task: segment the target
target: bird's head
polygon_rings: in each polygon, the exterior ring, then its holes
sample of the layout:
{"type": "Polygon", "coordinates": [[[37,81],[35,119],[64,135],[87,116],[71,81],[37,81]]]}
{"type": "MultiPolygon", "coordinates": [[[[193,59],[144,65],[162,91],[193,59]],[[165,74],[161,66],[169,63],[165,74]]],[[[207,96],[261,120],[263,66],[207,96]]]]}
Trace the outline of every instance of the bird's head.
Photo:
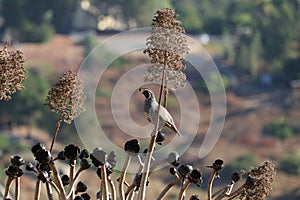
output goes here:
{"type": "Polygon", "coordinates": [[[154,93],[150,90],[147,88],[139,88],[139,91],[142,92],[142,93],[145,97],[146,99],[153,98],[154,98],[154,93]]]}

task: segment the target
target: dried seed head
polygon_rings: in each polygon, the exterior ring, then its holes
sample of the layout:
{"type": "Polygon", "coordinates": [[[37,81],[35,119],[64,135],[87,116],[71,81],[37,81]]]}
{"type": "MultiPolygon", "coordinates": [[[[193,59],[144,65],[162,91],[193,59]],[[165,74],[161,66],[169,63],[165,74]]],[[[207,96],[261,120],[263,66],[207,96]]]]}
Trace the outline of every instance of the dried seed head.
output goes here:
{"type": "Polygon", "coordinates": [[[63,118],[65,123],[70,124],[80,113],[84,111],[84,109],[82,106],[86,99],[86,97],[83,92],[82,82],[78,75],[71,70],[64,73],[60,78],[58,83],[55,84],[55,85],[48,93],[45,104],[48,105],[51,111],[56,113],[63,118]]]}
{"type": "Polygon", "coordinates": [[[176,20],[176,15],[174,10],[170,9],[165,9],[161,10],[157,10],[153,20],[151,34],[149,38],[147,38],[147,44],[148,48],[143,53],[148,54],[151,59],[151,63],[148,67],[148,74],[145,78],[145,82],[161,82],[162,72],[165,66],[166,78],[165,83],[171,83],[171,85],[174,89],[180,86],[184,86],[186,78],[185,74],[181,71],[185,69],[184,58],[185,54],[187,54],[189,50],[187,45],[187,41],[184,35],[184,29],[181,25],[180,21],[176,20]]]}
{"type": "Polygon", "coordinates": [[[248,179],[246,180],[250,180],[243,190],[239,195],[238,197],[241,199],[252,200],[264,200],[271,193],[274,180],[276,172],[274,164],[270,161],[266,161],[263,165],[256,168],[252,168],[249,173],[248,175],[248,179]]]}
{"type": "Polygon", "coordinates": [[[11,99],[11,95],[15,93],[17,90],[24,89],[24,86],[20,83],[26,79],[25,75],[26,71],[24,67],[24,63],[25,61],[22,52],[17,50],[18,51],[8,51],[7,47],[7,43],[1,51],[0,49],[0,100],[9,100],[11,99]]]}

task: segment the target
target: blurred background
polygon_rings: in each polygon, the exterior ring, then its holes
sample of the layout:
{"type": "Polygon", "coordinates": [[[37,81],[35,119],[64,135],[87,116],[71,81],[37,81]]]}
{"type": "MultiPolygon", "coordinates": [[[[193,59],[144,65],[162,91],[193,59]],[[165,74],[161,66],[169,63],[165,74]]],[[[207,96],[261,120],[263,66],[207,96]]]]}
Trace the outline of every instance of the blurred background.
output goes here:
{"type": "MultiPolygon", "coordinates": [[[[30,147],[37,142],[43,142],[48,145],[54,131],[57,118],[43,104],[48,91],[66,69],[78,69],[82,61],[95,45],[114,34],[133,28],[151,26],[153,14],[158,9],[167,7],[175,9],[188,34],[201,44],[214,60],[222,75],[227,97],[227,115],[222,135],[213,151],[205,159],[197,160],[197,148],[205,136],[210,118],[210,99],[205,82],[199,77],[190,80],[199,98],[201,110],[201,124],[193,146],[182,157],[183,162],[189,162],[203,170],[205,183],[210,171],[204,168],[218,158],[224,159],[225,167],[220,174],[222,180],[216,183],[227,184],[232,171],[258,166],[265,160],[271,160],[276,164],[278,172],[275,182],[274,191],[269,199],[300,199],[300,33],[300,0],[285,1],[281,0],[179,0],[155,0],[151,1],[133,0],[51,0],[0,0],[0,32],[3,43],[7,38],[11,43],[10,49],[18,49],[24,52],[26,60],[27,78],[24,84],[27,89],[14,94],[11,101],[0,103],[0,148],[1,164],[0,179],[3,184],[5,180],[4,169],[9,161],[10,155],[22,153],[26,160],[34,160],[30,153],[30,147]]],[[[148,57],[140,53],[121,56],[111,64],[96,92],[96,107],[109,108],[113,83],[131,67],[149,62],[148,57]]],[[[110,133],[110,139],[121,146],[127,139],[126,135],[120,137],[119,131],[112,119],[110,110],[101,110],[99,120],[110,133]]],[[[58,136],[57,151],[61,150],[64,144],[71,143],[81,144],[73,125],[69,126],[64,125],[58,136]]],[[[153,175],[153,182],[160,178],[157,191],[170,179],[167,168],[153,175]]],[[[29,200],[35,184],[29,174],[21,181],[29,183],[21,190],[27,193],[29,200]]],[[[138,96],[133,118],[138,120],[142,113],[143,97],[138,96]]],[[[171,96],[169,106],[176,116],[177,104],[176,99],[171,96]]],[[[94,186],[89,189],[91,193],[97,191],[99,180],[92,180],[94,186]]],[[[205,186],[193,189],[199,193],[205,190],[205,186]]],[[[187,70],[187,80],[194,75],[187,70]]]]}

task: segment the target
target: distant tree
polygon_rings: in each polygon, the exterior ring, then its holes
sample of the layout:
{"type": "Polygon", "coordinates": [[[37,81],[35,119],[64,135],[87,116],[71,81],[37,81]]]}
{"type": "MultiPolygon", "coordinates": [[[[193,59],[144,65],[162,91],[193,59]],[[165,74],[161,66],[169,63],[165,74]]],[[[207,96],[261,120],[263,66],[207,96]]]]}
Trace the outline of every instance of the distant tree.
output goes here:
{"type": "Polygon", "coordinates": [[[57,33],[61,33],[65,34],[70,32],[72,29],[73,22],[74,16],[75,11],[80,1],[76,0],[53,0],[51,1],[47,1],[49,8],[51,8],[53,16],[52,17],[52,23],[57,33]]]}
{"type": "Polygon", "coordinates": [[[2,1],[1,8],[1,13],[4,19],[4,28],[10,30],[13,35],[13,39],[16,39],[20,41],[33,42],[42,42],[50,39],[54,32],[54,28],[51,24],[51,9],[47,5],[49,2],[45,0],[34,1],[32,0],[11,0],[9,1],[2,1]]]}
{"type": "Polygon", "coordinates": [[[203,25],[202,18],[201,20],[200,14],[197,10],[197,4],[200,2],[193,0],[183,0],[179,1],[172,1],[172,5],[176,11],[179,15],[179,17],[183,24],[187,32],[187,33],[191,33],[198,32],[200,31],[203,25]]]}
{"type": "Polygon", "coordinates": [[[277,138],[282,139],[286,139],[292,137],[294,134],[293,130],[284,118],[278,118],[280,119],[276,119],[267,124],[264,128],[264,133],[267,135],[277,138]]]}
{"type": "Polygon", "coordinates": [[[24,82],[25,89],[19,92],[13,96],[14,100],[12,101],[2,101],[0,105],[0,117],[1,115],[0,121],[4,123],[8,121],[12,121],[12,123],[17,124],[24,124],[41,128],[45,130],[48,130],[52,128],[51,124],[55,123],[55,119],[44,105],[44,101],[48,91],[50,87],[49,82],[45,79],[39,74],[34,73],[30,72],[26,74],[27,79],[24,82]],[[53,123],[50,122],[53,121],[53,123]]]}
{"type": "Polygon", "coordinates": [[[300,175],[300,153],[298,152],[294,152],[292,153],[286,154],[280,161],[279,166],[279,170],[285,172],[289,174],[296,175],[300,175]]]}

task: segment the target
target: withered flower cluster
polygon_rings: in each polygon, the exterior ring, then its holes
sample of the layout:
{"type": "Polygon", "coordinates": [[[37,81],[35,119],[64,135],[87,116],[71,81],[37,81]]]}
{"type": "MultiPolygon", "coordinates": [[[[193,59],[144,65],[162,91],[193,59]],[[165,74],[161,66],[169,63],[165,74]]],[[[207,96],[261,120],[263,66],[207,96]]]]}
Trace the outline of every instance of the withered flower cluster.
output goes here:
{"type": "Polygon", "coordinates": [[[184,59],[184,55],[188,53],[189,50],[187,45],[187,41],[183,33],[185,32],[184,28],[181,26],[181,22],[176,19],[177,15],[173,9],[168,9],[157,10],[153,19],[151,34],[149,38],[147,38],[147,44],[148,48],[143,53],[148,54],[151,59],[151,63],[148,67],[148,72],[149,72],[145,78],[145,82],[161,82],[163,68],[165,67],[165,83],[171,83],[174,89],[179,86],[185,86],[186,75],[181,71],[185,69],[184,59]]]}
{"type": "Polygon", "coordinates": [[[248,179],[246,183],[245,187],[238,197],[241,199],[252,200],[263,200],[272,192],[272,188],[276,172],[274,164],[270,161],[265,161],[263,165],[258,167],[254,168],[251,169],[248,175],[248,179]]]}
{"type": "Polygon", "coordinates": [[[25,75],[26,71],[24,67],[24,64],[25,60],[22,52],[18,50],[16,51],[9,51],[6,44],[3,49],[0,50],[0,100],[9,100],[11,99],[11,95],[15,93],[17,90],[24,89],[24,86],[20,83],[26,79],[25,75]]]}
{"type": "Polygon", "coordinates": [[[63,119],[65,123],[70,124],[80,113],[84,111],[84,109],[82,106],[86,99],[86,97],[83,92],[82,82],[78,75],[71,70],[64,73],[60,78],[58,83],[55,84],[55,85],[48,93],[45,104],[48,105],[51,111],[56,113],[63,119]]]}

